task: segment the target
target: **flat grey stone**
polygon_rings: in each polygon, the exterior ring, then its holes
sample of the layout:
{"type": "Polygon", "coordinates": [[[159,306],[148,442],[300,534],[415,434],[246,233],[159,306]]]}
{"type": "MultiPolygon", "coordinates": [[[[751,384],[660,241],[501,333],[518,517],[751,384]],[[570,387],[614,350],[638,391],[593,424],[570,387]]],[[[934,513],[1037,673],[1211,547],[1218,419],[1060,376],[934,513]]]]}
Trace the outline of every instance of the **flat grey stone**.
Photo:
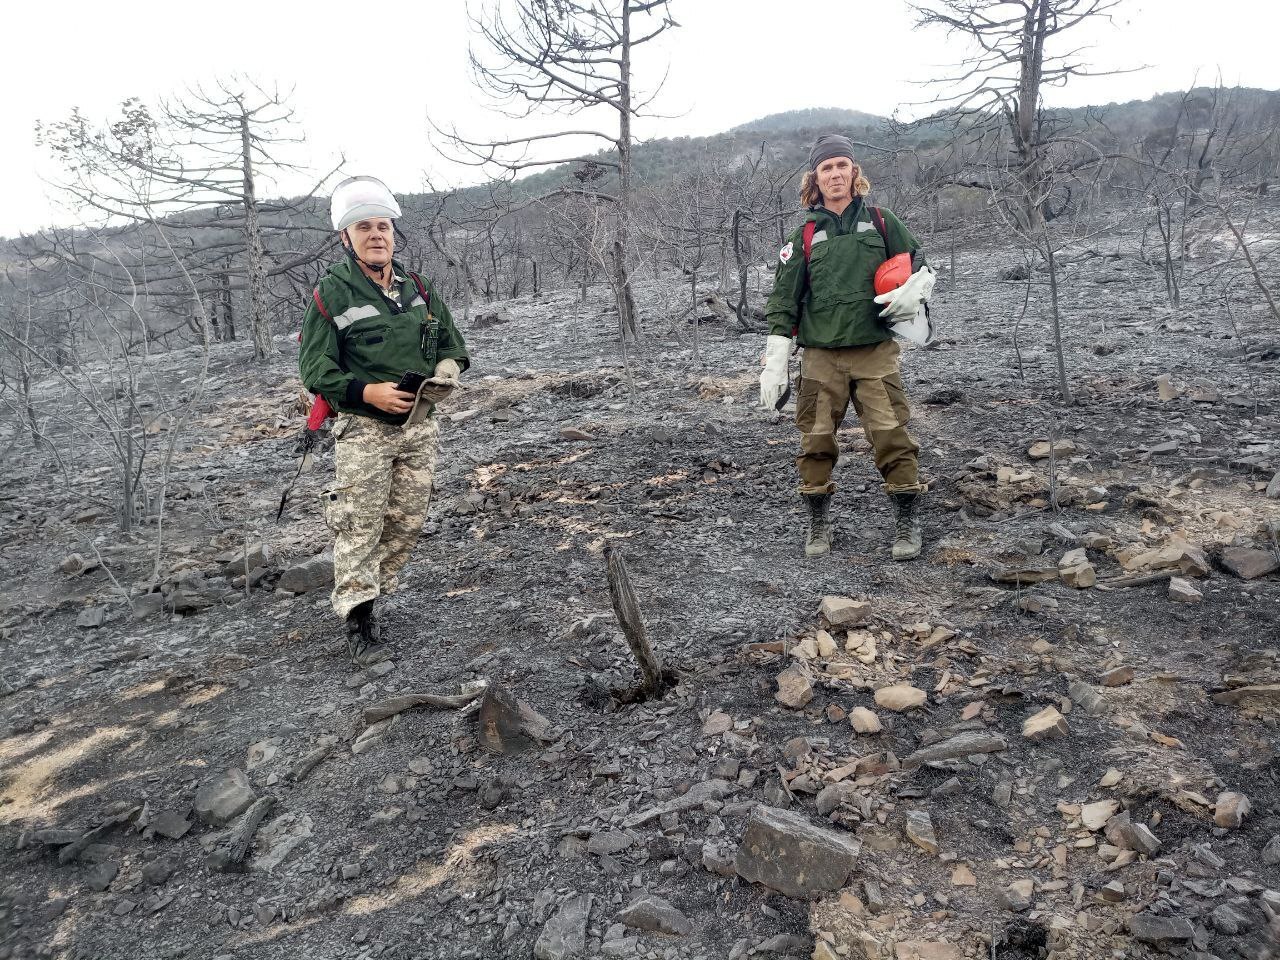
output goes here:
{"type": "Polygon", "coordinates": [[[796,899],[810,899],[821,893],[844,888],[861,851],[861,842],[845,833],[817,826],[799,814],[759,805],[752,812],[736,855],[735,866],[738,875],[749,882],[756,882],[796,899]]]}
{"type": "Polygon", "coordinates": [[[644,893],[621,911],[617,918],[627,926],[646,931],[677,935],[687,935],[693,931],[693,925],[685,915],[665,899],[650,893],[644,893]]]}
{"type": "Polygon", "coordinates": [[[587,929],[594,900],[593,894],[585,893],[571,898],[563,903],[558,910],[544,926],[534,945],[533,954],[535,960],[569,960],[585,953],[587,929]]]}

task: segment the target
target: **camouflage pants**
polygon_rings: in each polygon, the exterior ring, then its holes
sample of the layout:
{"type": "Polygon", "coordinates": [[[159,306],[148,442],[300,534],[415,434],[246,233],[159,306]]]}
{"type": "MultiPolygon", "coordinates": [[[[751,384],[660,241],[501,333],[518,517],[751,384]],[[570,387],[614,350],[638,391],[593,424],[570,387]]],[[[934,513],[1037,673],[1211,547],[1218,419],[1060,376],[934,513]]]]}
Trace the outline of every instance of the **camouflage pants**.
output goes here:
{"type": "Polygon", "coordinates": [[[900,374],[898,344],[892,340],[869,346],[834,349],[804,348],[795,420],[801,432],[801,454],[797,459],[801,494],[830,493],[836,491],[831,476],[839,456],[836,435],[852,402],[866,437],[873,449],[875,463],[883,478],[887,492],[923,491],[918,475],[918,447],[905,428],[911,417],[900,374]]]}
{"type": "Polygon", "coordinates": [[[358,604],[395,591],[397,573],[406,563],[423,527],[429,507],[438,445],[439,424],[433,417],[411,426],[399,427],[361,416],[341,414],[334,425],[336,468],[335,485],[324,492],[326,522],[335,534],[333,609],[343,619],[358,604]]]}

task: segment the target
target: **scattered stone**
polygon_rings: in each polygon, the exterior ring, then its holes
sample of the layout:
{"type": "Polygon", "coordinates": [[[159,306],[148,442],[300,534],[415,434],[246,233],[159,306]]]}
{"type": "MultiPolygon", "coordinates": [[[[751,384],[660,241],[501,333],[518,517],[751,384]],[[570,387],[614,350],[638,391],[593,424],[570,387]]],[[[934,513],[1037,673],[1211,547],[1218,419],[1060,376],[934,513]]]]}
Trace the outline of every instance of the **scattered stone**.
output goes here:
{"type": "Polygon", "coordinates": [[[1097,582],[1096,570],[1088,559],[1085,548],[1079,548],[1067,551],[1059,562],[1058,569],[1058,577],[1068,586],[1079,589],[1084,589],[1094,586],[1097,582]]]}
{"type": "Polygon", "coordinates": [[[1240,828],[1245,818],[1251,811],[1251,803],[1245,795],[1237,792],[1229,791],[1220,793],[1215,804],[1214,815],[1215,822],[1219,827],[1228,828],[1240,828]]]}
{"type": "Polygon", "coordinates": [[[1075,453],[1077,448],[1074,442],[1066,438],[1055,441],[1052,446],[1047,440],[1039,441],[1030,446],[1027,452],[1030,459],[1035,460],[1048,459],[1051,453],[1057,457],[1064,457],[1075,453]]]}
{"type": "Polygon", "coordinates": [[[1022,730],[1023,736],[1034,741],[1040,741],[1048,738],[1068,735],[1070,731],[1065,719],[1056,708],[1049,706],[1024,721],[1022,730]]]}
{"type": "Polygon", "coordinates": [[[867,601],[859,601],[843,597],[828,595],[823,598],[820,605],[819,614],[824,617],[831,627],[843,627],[854,626],[864,623],[869,619],[871,612],[871,604],[867,601]]]}
{"type": "Polygon", "coordinates": [[[597,833],[592,835],[587,844],[587,852],[597,856],[614,856],[630,848],[635,843],[635,837],[631,834],[624,831],[616,830],[597,833]]]}
{"type": "Polygon", "coordinates": [[[80,574],[91,568],[90,565],[79,553],[72,553],[66,557],[60,562],[59,567],[60,571],[65,574],[71,576],[80,574]]]}
{"type": "Polygon", "coordinates": [[[250,869],[259,872],[271,872],[278,866],[313,833],[313,822],[311,817],[305,813],[300,815],[286,813],[265,826],[259,833],[258,848],[266,847],[266,852],[250,861],[248,865],[250,869]]]}
{"type": "Polygon", "coordinates": [[[1262,850],[1262,858],[1265,865],[1272,866],[1280,865],[1280,835],[1274,835],[1262,850]]]}
{"type": "Polygon", "coordinates": [[[206,858],[206,865],[212,870],[224,871],[234,869],[243,861],[252,845],[259,826],[275,802],[275,798],[268,795],[256,799],[240,819],[220,840],[206,858]]]}
{"type": "Polygon", "coordinates": [[[868,708],[859,706],[852,709],[849,714],[849,718],[852,729],[859,734],[874,734],[882,732],[882,725],[876,713],[868,708]]]}
{"type": "Polygon", "coordinates": [[[266,566],[272,558],[272,551],[268,543],[256,542],[245,547],[229,550],[219,555],[215,560],[223,564],[222,575],[228,578],[253,574],[257,570],[266,566]]]}
{"type": "Polygon", "coordinates": [[[684,794],[655,807],[650,808],[627,818],[622,824],[624,828],[630,829],[659,818],[664,814],[682,812],[700,807],[710,802],[718,802],[723,800],[734,791],[734,786],[723,779],[715,778],[695,785],[684,794]]]}
{"type": "Polygon", "coordinates": [[[1030,909],[1034,892],[1034,881],[1028,877],[1011,883],[1001,891],[999,898],[1003,906],[1007,909],[1014,912],[1022,912],[1030,909]]]}
{"type": "Polygon", "coordinates": [[[818,630],[814,640],[818,658],[828,659],[836,654],[837,650],[837,646],[834,639],[828,631],[824,630],[818,630]]]}
{"type": "Polygon", "coordinates": [[[1142,911],[1128,919],[1128,930],[1135,939],[1161,947],[1192,940],[1194,932],[1191,922],[1181,917],[1165,917],[1142,911]]]}
{"type": "Polygon", "coordinates": [[[901,940],[896,942],[894,947],[895,953],[895,960],[964,960],[964,953],[959,945],[942,941],[901,940]]]}
{"type": "Polygon", "coordinates": [[[161,885],[167,881],[176,869],[176,861],[166,858],[159,858],[148,863],[142,868],[141,874],[145,882],[157,886],[161,885]]]}
{"type": "Polygon", "coordinates": [[[1246,580],[1257,579],[1280,570],[1280,561],[1272,551],[1243,547],[1228,547],[1221,552],[1221,563],[1224,568],[1241,579],[1246,580]]]}
{"type": "Polygon", "coordinates": [[[792,709],[800,709],[812,699],[813,695],[812,681],[805,669],[797,665],[793,665],[780,673],[776,679],[778,688],[774,698],[785,707],[792,709]]]}
{"type": "Polygon", "coordinates": [[[92,629],[97,629],[104,625],[106,618],[106,607],[102,606],[84,608],[77,617],[76,624],[77,628],[92,629]]]}
{"type": "Polygon", "coordinates": [[[967,866],[963,864],[958,864],[953,871],[951,877],[951,885],[959,887],[977,887],[977,878],[971,869],[967,866]]]}
{"type": "Polygon", "coordinates": [[[331,550],[327,550],[305,561],[287,568],[281,575],[277,585],[279,589],[300,594],[327,587],[333,583],[333,556],[331,550]]]}
{"type": "Polygon", "coordinates": [[[733,728],[733,720],[730,715],[717,709],[709,715],[702,727],[702,735],[707,736],[717,736],[725,733],[733,728]]]}
{"type": "Polygon", "coordinates": [[[1280,499],[1280,471],[1278,471],[1269,482],[1265,490],[1265,497],[1272,499],[1280,499]]]}
{"type": "Polygon", "coordinates": [[[1107,671],[1102,674],[1100,681],[1103,686],[1111,688],[1127,685],[1134,679],[1135,673],[1134,669],[1130,666],[1120,666],[1107,671]]]}
{"type": "Polygon", "coordinates": [[[1124,811],[1112,817],[1108,822],[1104,831],[1107,841],[1122,850],[1131,850],[1151,857],[1159,850],[1161,843],[1145,825],[1133,823],[1129,811],[1124,811]]]}
{"type": "Polygon", "coordinates": [[[1223,691],[1212,695],[1211,699],[1215,702],[1221,704],[1236,706],[1252,701],[1274,704],[1280,703],[1280,684],[1262,684],[1238,687],[1223,691]]]}
{"type": "Polygon", "coordinates": [[[1119,811],[1120,805],[1119,801],[1109,799],[1082,805],[1081,811],[1081,821],[1086,828],[1092,831],[1102,830],[1106,825],[1119,811]]]}
{"type": "Polygon", "coordinates": [[[573,897],[563,903],[553,917],[545,924],[534,945],[533,954],[535,960],[569,960],[585,954],[587,930],[594,901],[593,894],[585,893],[573,897]]]}
{"type": "Polygon", "coordinates": [[[1215,929],[1220,933],[1227,936],[1237,936],[1248,929],[1249,922],[1244,916],[1230,905],[1224,903],[1215,907],[1211,914],[1211,921],[1215,929]]]}
{"type": "Polygon", "coordinates": [[[1168,597],[1171,601],[1183,603],[1201,603],[1204,595],[1187,579],[1180,577],[1171,577],[1168,586],[1168,597]]]}
{"type": "Polygon", "coordinates": [[[749,882],[756,882],[791,897],[804,900],[844,887],[861,851],[861,843],[847,833],[816,826],[801,815],[760,805],[753,808],[735,858],[735,865],[738,875],[749,882]]]}
{"type": "Polygon", "coordinates": [[[148,829],[157,835],[173,840],[179,840],[191,829],[191,823],[184,814],[173,811],[162,811],[148,824],[148,829]]]}
{"type": "Polygon", "coordinates": [[[907,811],[905,818],[905,833],[908,839],[931,855],[937,855],[940,851],[940,846],[936,839],[932,822],[929,814],[923,811],[907,811]]]}
{"type": "Polygon", "coordinates": [[[565,426],[560,429],[559,434],[562,439],[577,441],[590,441],[595,439],[594,435],[580,428],[569,426],[565,426]]]}
{"type": "Polygon", "coordinates": [[[103,892],[109,887],[119,871],[119,865],[110,861],[104,861],[89,868],[85,875],[85,883],[92,890],[96,892],[103,892]]]}
{"type": "Polygon", "coordinates": [[[1099,898],[1107,902],[1114,903],[1122,902],[1126,899],[1127,895],[1123,882],[1118,881],[1111,881],[1101,888],[1099,892],[1099,898]]]}
{"type": "Polygon", "coordinates": [[[923,706],[927,700],[927,694],[922,690],[912,685],[900,683],[880,688],[875,691],[874,698],[877,706],[897,712],[903,712],[923,706]]]}
{"type": "Polygon", "coordinates": [[[924,764],[1007,750],[1007,741],[1000,736],[979,731],[966,731],[916,751],[906,757],[902,762],[903,769],[908,770],[916,769],[924,764]]]}
{"type": "Polygon", "coordinates": [[[627,926],[645,931],[684,936],[693,931],[693,925],[685,915],[666,900],[650,893],[643,893],[619,913],[618,920],[627,926]]]}
{"type": "Polygon", "coordinates": [[[233,768],[227,770],[219,777],[201,787],[195,797],[194,812],[201,821],[212,826],[224,826],[247,809],[254,801],[255,795],[246,774],[241,770],[233,768]]]}

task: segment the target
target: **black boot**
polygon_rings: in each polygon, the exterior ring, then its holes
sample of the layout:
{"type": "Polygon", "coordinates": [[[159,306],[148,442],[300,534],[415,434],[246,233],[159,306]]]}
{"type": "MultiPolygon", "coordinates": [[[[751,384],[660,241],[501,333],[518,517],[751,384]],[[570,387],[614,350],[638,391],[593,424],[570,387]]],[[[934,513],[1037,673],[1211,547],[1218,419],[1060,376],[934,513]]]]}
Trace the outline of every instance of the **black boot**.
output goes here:
{"type": "Polygon", "coordinates": [[[917,511],[919,494],[915,492],[901,492],[891,494],[896,509],[895,536],[892,548],[892,558],[901,561],[914,559],[920,555],[922,547],[922,533],[920,520],[917,511]]]}
{"type": "Polygon", "coordinates": [[[348,615],[346,622],[347,628],[347,649],[352,662],[358,665],[363,665],[381,658],[381,627],[373,607],[375,602],[371,599],[358,604],[348,615]]]}
{"type": "Polygon", "coordinates": [[[831,532],[829,516],[831,494],[806,494],[805,498],[809,508],[809,521],[807,538],[805,548],[805,555],[811,557],[824,556],[831,552],[831,532]]]}

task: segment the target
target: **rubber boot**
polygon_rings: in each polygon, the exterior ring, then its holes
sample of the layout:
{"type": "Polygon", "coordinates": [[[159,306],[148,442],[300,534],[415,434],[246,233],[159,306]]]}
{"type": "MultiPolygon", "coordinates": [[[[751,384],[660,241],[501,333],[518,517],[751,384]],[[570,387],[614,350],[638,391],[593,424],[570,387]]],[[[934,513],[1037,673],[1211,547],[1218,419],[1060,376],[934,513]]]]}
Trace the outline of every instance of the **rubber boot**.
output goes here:
{"type": "Polygon", "coordinates": [[[919,494],[915,492],[899,492],[891,495],[896,508],[895,537],[892,548],[892,556],[894,560],[903,561],[914,559],[920,555],[922,547],[922,534],[921,525],[917,510],[919,494]]]}
{"type": "Polygon", "coordinates": [[[809,494],[805,496],[809,511],[809,520],[807,538],[805,548],[805,556],[812,557],[828,555],[831,550],[831,531],[829,515],[831,494],[809,494]]]}
{"type": "Polygon", "coordinates": [[[367,600],[352,609],[347,618],[347,649],[352,662],[358,665],[363,665],[382,658],[381,629],[379,621],[373,608],[374,600],[367,600]]]}

